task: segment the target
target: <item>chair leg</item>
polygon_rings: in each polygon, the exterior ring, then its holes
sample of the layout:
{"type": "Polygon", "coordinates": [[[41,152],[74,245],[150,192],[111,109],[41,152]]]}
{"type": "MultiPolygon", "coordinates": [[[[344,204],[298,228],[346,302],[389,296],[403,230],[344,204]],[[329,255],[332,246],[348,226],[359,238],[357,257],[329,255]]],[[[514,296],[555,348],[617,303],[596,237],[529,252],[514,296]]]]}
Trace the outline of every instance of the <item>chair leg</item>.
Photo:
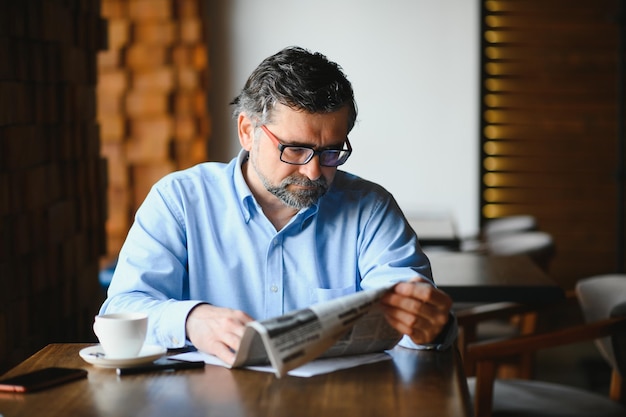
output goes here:
{"type": "MultiPolygon", "coordinates": [[[[524,379],[532,379],[534,375],[535,356],[534,353],[529,353],[521,355],[519,369],[519,373],[518,377],[524,379]]],[[[521,318],[520,329],[521,334],[524,335],[534,334],[536,331],[538,316],[536,312],[524,314],[521,318]]]]}
{"type": "Polygon", "coordinates": [[[520,321],[520,333],[524,335],[529,334],[533,334],[536,330],[537,325],[538,315],[535,311],[530,313],[526,313],[521,316],[520,321]]]}
{"type": "Polygon", "coordinates": [[[623,379],[620,375],[617,370],[613,369],[611,377],[609,397],[613,400],[619,402],[626,405],[626,387],[623,383],[623,379]]]}
{"type": "MultiPolygon", "coordinates": [[[[526,353],[513,358],[509,361],[505,361],[498,366],[497,371],[497,377],[501,379],[508,379],[512,378],[523,379],[531,379],[534,377],[535,357],[535,353],[526,353]]],[[[518,328],[521,335],[528,335],[536,333],[538,315],[535,311],[531,313],[526,313],[512,317],[511,322],[518,328]]]]}
{"type": "Polygon", "coordinates": [[[494,362],[490,361],[481,361],[476,366],[475,390],[474,395],[474,405],[475,417],[490,417],[492,412],[493,404],[493,392],[496,373],[496,366],[494,362]]]}
{"type": "Polygon", "coordinates": [[[468,360],[466,353],[467,346],[476,340],[476,325],[468,325],[459,328],[458,344],[465,370],[465,376],[475,376],[475,365],[472,361],[468,360]]]}

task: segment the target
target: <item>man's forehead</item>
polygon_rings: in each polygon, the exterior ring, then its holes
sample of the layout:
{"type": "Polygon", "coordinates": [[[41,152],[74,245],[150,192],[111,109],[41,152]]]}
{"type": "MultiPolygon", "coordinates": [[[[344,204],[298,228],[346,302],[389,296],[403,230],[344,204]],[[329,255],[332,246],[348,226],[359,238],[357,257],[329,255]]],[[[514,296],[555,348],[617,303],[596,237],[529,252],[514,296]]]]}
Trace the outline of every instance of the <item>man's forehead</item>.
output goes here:
{"type": "Polygon", "coordinates": [[[340,122],[347,121],[349,117],[349,108],[347,105],[335,111],[329,112],[310,112],[304,109],[293,107],[278,103],[272,110],[270,114],[270,119],[268,123],[280,124],[283,121],[291,119],[301,119],[305,118],[310,119],[320,118],[329,119],[334,119],[340,122]]]}

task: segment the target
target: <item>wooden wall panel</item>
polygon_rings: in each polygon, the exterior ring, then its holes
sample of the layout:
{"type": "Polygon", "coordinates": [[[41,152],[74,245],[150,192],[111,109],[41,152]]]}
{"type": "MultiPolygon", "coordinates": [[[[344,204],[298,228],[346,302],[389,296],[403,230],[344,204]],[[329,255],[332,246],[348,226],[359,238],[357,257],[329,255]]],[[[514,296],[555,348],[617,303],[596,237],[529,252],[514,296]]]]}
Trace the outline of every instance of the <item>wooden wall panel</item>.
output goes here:
{"type": "Polygon", "coordinates": [[[105,249],[104,229],[105,187],[104,162],[99,155],[100,141],[95,112],[96,56],[105,41],[105,23],[100,17],[99,0],[66,1],[62,0],[0,0],[0,369],[1,373],[49,343],[63,341],[95,341],[92,329],[93,318],[103,298],[98,282],[99,260],[105,249]]]}
{"type": "Polygon", "coordinates": [[[618,185],[617,179],[618,147],[618,2],[614,0],[583,1],[547,0],[494,0],[482,2],[481,89],[482,196],[481,201],[482,220],[514,214],[534,214],[538,219],[540,228],[553,234],[558,251],[550,273],[565,287],[570,289],[578,279],[591,275],[617,271],[617,239],[622,230],[618,230],[617,213],[618,185]]]}
{"type": "Polygon", "coordinates": [[[150,187],[160,178],[173,170],[186,168],[206,160],[207,141],[209,134],[208,112],[205,97],[207,93],[207,56],[199,0],[102,0],[102,14],[109,22],[108,49],[100,53],[98,61],[98,119],[102,128],[102,153],[108,160],[109,171],[107,231],[107,254],[105,263],[115,259],[130,227],[134,213],[145,197],[150,187]]]}

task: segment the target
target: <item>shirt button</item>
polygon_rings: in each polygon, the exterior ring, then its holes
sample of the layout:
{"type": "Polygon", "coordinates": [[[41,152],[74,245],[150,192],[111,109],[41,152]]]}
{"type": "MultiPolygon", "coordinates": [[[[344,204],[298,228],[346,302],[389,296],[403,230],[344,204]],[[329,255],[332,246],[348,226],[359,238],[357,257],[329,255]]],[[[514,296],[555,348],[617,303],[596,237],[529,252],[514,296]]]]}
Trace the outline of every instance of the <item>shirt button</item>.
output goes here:
{"type": "Polygon", "coordinates": [[[277,285],[272,285],[270,288],[271,291],[275,293],[279,290],[278,289],[277,285]]]}

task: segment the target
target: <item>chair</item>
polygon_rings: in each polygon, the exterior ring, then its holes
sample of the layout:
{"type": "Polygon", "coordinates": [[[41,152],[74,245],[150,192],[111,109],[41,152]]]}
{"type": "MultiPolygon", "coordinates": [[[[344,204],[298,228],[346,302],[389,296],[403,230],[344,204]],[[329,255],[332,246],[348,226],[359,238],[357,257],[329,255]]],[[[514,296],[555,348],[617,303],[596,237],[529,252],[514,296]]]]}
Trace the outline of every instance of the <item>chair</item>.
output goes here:
{"type": "Polygon", "coordinates": [[[608,417],[626,416],[626,388],[621,382],[626,369],[626,275],[603,275],[581,280],[576,287],[576,296],[584,318],[584,323],[553,331],[493,342],[479,343],[467,347],[466,357],[476,362],[476,376],[468,378],[468,383],[474,403],[476,417],[502,416],[537,417],[567,416],[608,417]],[[595,340],[603,356],[612,368],[611,387],[608,394],[604,395],[565,385],[532,380],[507,379],[503,380],[496,379],[496,369],[501,360],[547,348],[578,343],[587,340],[595,340]]]}
{"type": "Polygon", "coordinates": [[[488,240],[499,235],[537,230],[537,221],[535,217],[531,215],[513,215],[491,219],[486,222],[482,228],[481,234],[484,240],[488,240]]]}
{"type": "Polygon", "coordinates": [[[555,255],[555,245],[554,240],[551,234],[541,231],[528,231],[521,232],[493,235],[486,242],[486,253],[494,255],[511,255],[526,254],[540,267],[545,271],[548,271],[551,262],[555,255]]]}
{"type": "MultiPolygon", "coordinates": [[[[467,357],[467,351],[469,346],[475,343],[480,343],[492,340],[497,340],[532,334],[535,332],[538,316],[537,312],[531,309],[530,305],[508,302],[477,305],[470,307],[460,307],[455,309],[459,330],[457,345],[464,360],[464,369],[467,376],[475,376],[476,366],[474,361],[467,357]]],[[[509,358],[507,363],[502,363],[498,370],[498,376],[502,378],[521,378],[528,379],[533,377],[535,359],[532,353],[509,358]]]]}
{"type": "Polygon", "coordinates": [[[526,232],[538,230],[538,223],[536,218],[532,215],[522,214],[524,215],[513,215],[491,219],[487,220],[481,228],[477,237],[464,239],[461,243],[462,250],[467,251],[484,251],[486,247],[487,242],[494,238],[504,236],[515,233],[526,232]]]}
{"type": "MultiPolygon", "coordinates": [[[[514,303],[497,303],[478,305],[459,305],[455,306],[461,336],[458,345],[463,357],[469,343],[519,335],[525,335],[534,333],[538,317],[536,311],[528,311],[528,307],[514,303]],[[504,308],[509,313],[505,320],[502,312],[504,308]]],[[[494,235],[487,243],[487,253],[493,255],[528,255],[538,267],[547,272],[551,262],[556,254],[554,240],[550,234],[540,231],[531,231],[494,235]]],[[[499,377],[512,377],[531,378],[533,374],[534,357],[531,353],[517,358],[507,366],[501,366],[499,370],[499,377]]],[[[468,376],[474,375],[474,364],[470,361],[465,361],[465,371],[468,376]]]]}

